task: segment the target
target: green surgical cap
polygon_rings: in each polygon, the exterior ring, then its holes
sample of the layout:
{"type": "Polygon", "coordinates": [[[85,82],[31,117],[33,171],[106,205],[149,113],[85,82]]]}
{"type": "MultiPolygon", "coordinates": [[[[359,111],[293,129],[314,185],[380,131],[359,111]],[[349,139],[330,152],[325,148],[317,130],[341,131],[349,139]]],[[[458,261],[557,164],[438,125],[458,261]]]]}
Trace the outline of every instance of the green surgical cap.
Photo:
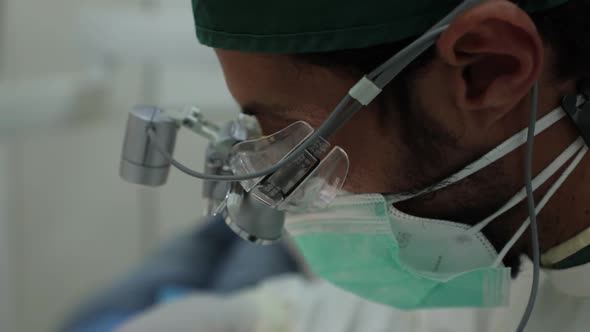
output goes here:
{"type": "MultiPolygon", "coordinates": [[[[202,44],[216,48],[261,53],[299,53],[322,52],[366,47],[398,41],[421,34],[455,8],[461,1],[453,0],[259,0],[193,0],[193,7],[197,37],[202,44]]],[[[528,0],[523,7],[529,12],[555,7],[569,0],[528,0]]]]}

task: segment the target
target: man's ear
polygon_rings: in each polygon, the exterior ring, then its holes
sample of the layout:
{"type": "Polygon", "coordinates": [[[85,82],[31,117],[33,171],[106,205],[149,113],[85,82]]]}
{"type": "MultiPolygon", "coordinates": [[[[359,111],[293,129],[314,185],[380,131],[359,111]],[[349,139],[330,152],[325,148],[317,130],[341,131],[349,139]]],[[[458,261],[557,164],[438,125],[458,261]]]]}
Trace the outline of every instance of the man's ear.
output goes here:
{"type": "Polygon", "coordinates": [[[480,125],[488,125],[501,118],[512,109],[527,95],[540,74],[543,64],[544,52],[541,38],[532,20],[525,12],[509,1],[501,0],[492,0],[473,8],[454,21],[438,40],[437,49],[442,60],[452,68],[449,84],[456,87],[453,98],[457,107],[464,111],[480,125]]]}

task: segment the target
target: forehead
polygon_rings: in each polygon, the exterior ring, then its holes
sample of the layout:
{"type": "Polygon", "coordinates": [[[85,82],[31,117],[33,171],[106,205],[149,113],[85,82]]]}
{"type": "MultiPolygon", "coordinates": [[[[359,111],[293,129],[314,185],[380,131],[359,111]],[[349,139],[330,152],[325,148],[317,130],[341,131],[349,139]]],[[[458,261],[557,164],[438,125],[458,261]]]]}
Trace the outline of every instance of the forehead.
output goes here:
{"type": "Polygon", "coordinates": [[[309,64],[291,55],[270,55],[221,50],[215,50],[223,68],[227,85],[233,96],[244,111],[257,115],[260,120],[267,120],[274,123],[278,120],[290,121],[303,120],[313,124],[320,123],[332,111],[335,106],[346,94],[357,79],[320,66],[309,64]]]}

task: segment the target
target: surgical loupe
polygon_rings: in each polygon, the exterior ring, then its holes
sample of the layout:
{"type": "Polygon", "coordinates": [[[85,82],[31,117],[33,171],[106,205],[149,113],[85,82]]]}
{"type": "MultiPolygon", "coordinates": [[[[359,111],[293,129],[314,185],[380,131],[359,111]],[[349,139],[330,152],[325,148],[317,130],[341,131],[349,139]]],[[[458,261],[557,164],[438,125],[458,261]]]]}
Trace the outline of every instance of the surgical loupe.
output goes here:
{"type": "MultiPolygon", "coordinates": [[[[369,103],[405,68],[432,45],[455,18],[485,0],[464,0],[450,13],[425,33],[363,78],[353,87],[319,128],[315,130],[300,121],[271,136],[260,137],[260,132],[254,124],[244,116],[224,127],[217,126],[205,120],[200,112],[193,108],[182,110],[164,110],[151,107],[138,107],[130,113],[124,145],[120,173],[125,180],[143,185],[156,186],[165,183],[171,164],[188,175],[209,181],[205,186],[204,196],[210,200],[209,213],[214,205],[219,205],[213,213],[222,213],[230,227],[243,238],[252,242],[265,244],[277,241],[282,236],[285,211],[298,211],[326,206],[334,197],[346,178],[348,170],[348,158],[342,149],[337,147],[330,149],[327,139],[356,113],[369,103]],[[194,171],[175,160],[172,156],[178,130],[182,125],[210,140],[206,161],[205,173],[194,171]],[[231,180],[231,184],[221,182],[231,180]]],[[[540,264],[534,198],[532,194],[531,167],[534,131],[537,109],[538,89],[536,84],[533,90],[533,106],[531,111],[527,149],[526,178],[529,214],[531,218],[531,233],[534,265],[532,291],[517,331],[523,331],[531,315],[538,289],[540,264]]],[[[572,119],[582,121],[579,114],[571,113],[572,119]]]]}
{"type": "Polygon", "coordinates": [[[263,137],[237,135],[233,132],[248,131],[249,127],[243,123],[247,117],[243,114],[240,119],[229,124],[229,132],[207,121],[197,109],[166,110],[149,107],[138,107],[130,113],[124,145],[121,167],[121,176],[130,182],[151,186],[161,185],[165,182],[171,164],[187,174],[207,181],[205,197],[209,199],[209,211],[214,204],[220,203],[215,212],[225,214],[228,225],[242,237],[254,243],[271,243],[280,239],[283,229],[285,211],[304,211],[327,206],[343,185],[348,171],[348,156],[339,146],[332,149],[326,140],[354,115],[373,100],[404,68],[433,44],[440,34],[457,15],[480,2],[478,1],[464,1],[461,5],[422,36],[363,78],[354,86],[317,130],[302,122],[298,122],[271,136],[263,137]],[[178,130],[182,125],[210,140],[208,158],[205,173],[195,171],[185,166],[173,158],[174,145],[178,130]],[[239,181],[240,186],[235,185],[217,184],[218,181],[239,181]],[[227,196],[221,201],[220,194],[225,191],[227,196]]]}
{"type": "Polygon", "coordinates": [[[153,107],[136,107],[129,115],[120,169],[120,176],[129,182],[149,186],[160,186],[166,182],[172,161],[177,133],[182,126],[209,140],[206,156],[204,177],[242,176],[240,183],[216,180],[205,180],[202,194],[207,201],[205,214],[222,214],[230,228],[244,239],[259,244],[268,244],[279,240],[283,234],[284,212],[307,211],[326,207],[334,198],[344,183],[348,170],[348,157],[340,147],[331,148],[329,143],[321,137],[290,163],[277,171],[265,176],[250,179],[249,175],[271,167],[284,159],[313,134],[314,129],[305,122],[299,121],[275,134],[263,137],[257,122],[254,118],[243,114],[223,126],[219,126],[207,120],[198,109],[191,107],[183,109],[161,109],[153,107]]]}

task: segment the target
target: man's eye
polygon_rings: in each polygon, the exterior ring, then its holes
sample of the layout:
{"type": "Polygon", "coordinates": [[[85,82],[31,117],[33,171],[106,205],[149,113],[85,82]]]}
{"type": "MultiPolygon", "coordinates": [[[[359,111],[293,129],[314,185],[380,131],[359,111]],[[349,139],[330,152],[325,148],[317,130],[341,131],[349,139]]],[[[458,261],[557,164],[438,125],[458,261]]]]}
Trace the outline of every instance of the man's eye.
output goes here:
{"type": "Polygon", "coordinates": [[[254,109],[247,107],[242,107],[241,112],[244,114],[252,116],[256,116],[257,114],[257,113],[254,109]]]}

